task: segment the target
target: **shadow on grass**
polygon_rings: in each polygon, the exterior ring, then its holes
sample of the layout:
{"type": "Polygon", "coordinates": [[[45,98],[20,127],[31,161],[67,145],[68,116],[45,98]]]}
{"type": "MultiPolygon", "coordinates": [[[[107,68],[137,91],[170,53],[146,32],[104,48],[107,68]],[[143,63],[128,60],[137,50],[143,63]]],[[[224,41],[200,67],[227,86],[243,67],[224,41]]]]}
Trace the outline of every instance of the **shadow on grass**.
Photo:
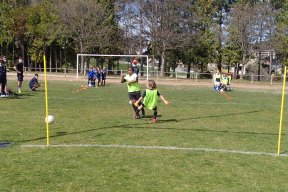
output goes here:
{"type": "MultiPolygon", "coordinates": [[[[107,127],[103,127],[86,130],[73,132],[69,133],[70,132],[58,132],[54,135],[51,135],[50,138],[59,137],[68,135],[72,135],[90,132],[106,129],[145,129],[164,130],[188,131],[205,132],[226,133],[244,134],[257,135],[268,135],[275,136],[279,134],[277,133],[250,132],[240,131],[218,130],[205,129],[191,128],[169,128],[170,127],[161,128],[157,127],[157,124],[162,123],[166,123],[175,122],[175,123],[183,121],[199,119],[216,118],[226,116],[224,117],[230,116],[234,116],[244,114],[249,114],[261,112],[262,111],[247,111],[249,112],[236,113],[226,114],[216,115],[212,115],[199,117],[195,117],[179,119],[172,119],[160,120],[159,119],[157,123],[148,122],[147,120],[144,122],[140,120],[138,122],[140,123],[118,125],[107,127]],[[155,127],[143,127],[144,124],[149,125],[155,125],[155,127]],[[140,125],[141,125],[141,127],[136,127],[140,125]]],[[[21,141],[16,141],[17,143],[22,142],[24,142],[22,143],[34,141],[46,139],[46,137],[39,137],[39,138],[23,140],[21,141]]],[[[153,116],[148,115],[143,118],[144,119],[152,118],[153,116]]],[[[285,135],[287,134],[283,134],[281,135],[285,135]]]]}
{"type": "Polygon", "coordinates": [[[1,97],[0,100],[4,99],[3,100],[18,99],[26,99],[26,98],[34,96],[35,95],[31,92],[26,92],[28,93],[23,93],[19,94],[15,93],[12,94],[7,97],[1,97]]]}

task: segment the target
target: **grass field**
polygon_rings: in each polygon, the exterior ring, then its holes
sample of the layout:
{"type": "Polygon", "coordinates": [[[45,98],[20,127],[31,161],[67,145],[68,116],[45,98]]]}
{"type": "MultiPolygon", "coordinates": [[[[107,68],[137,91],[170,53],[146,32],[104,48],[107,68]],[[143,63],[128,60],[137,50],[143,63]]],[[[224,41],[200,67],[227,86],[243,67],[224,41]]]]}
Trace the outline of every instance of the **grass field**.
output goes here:
{"type": "MultiPolygon", "coordinates": [[[[60,81],[49,81],[49,113],[56,117],[55,123],[50,125],[51,146],[46,148],[46,129],[44,121],[45,113],[45,102],[43,89],[33,94],[29,93],[26,81],[23,95],[17,98],[0,99],[0,141],[14,143],[6,148],[0,148],[0,192],[60,191],[126,191],[193,191],[222,191],[288,191],[287,175],[288,169],[287,165],[288,161],[288,156],[275,156],[277,149],[281,93],[273,91],[234,90],[229,94],[233,99],[228,99],[207,87],[185,86],[170,86],[158,85],[158,89],[170,102],[169,107],[159,102],[159,122],[155,124],[150,121],[153,112],[146,110],[147,117],[139,120],[132,118],[132,108],[128,103],[127,89],[125,84],[109,84],[105,87],[93,88],[74,93],[84,82],[60,81]]],[[[288,141],[287,134],[288,118],[284,118],[281,151],[286,154],[288,141]]],[[[288,117],[288,112],[284,111],[284,117],[288,117]]]]}

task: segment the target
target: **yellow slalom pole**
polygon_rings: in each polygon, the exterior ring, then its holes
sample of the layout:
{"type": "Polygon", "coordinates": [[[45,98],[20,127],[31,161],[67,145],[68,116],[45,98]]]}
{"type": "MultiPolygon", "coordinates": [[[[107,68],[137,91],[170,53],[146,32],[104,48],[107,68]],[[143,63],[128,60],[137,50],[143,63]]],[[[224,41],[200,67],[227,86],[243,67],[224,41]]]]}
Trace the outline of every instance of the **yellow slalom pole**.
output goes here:
{"type": "Polygon", "coordinates": [[[47,72],[46,74],[47,69],[46,62],[46,57],[44,53],[43,57],[44,63],[44,74],[45,90],[45,96],[46,112],[46,138],[47,146],[51,145],[50,144],[49,128],[48,117],[49,113],[48,115],[48,94],[47,79],[47,72]]]}
{"type": "Polygon", "coordinates": [[[284,76],[283,81],[282,96],[281,106],[280,117],[279,131],[278,142],[278,157],[280,154],[281,138],[282,130],[283,113],[284,105],[285,92],[286,82],[286,77],[287,69],[285,68],[287,68],[285,65],[284,70],[284,76]]]}

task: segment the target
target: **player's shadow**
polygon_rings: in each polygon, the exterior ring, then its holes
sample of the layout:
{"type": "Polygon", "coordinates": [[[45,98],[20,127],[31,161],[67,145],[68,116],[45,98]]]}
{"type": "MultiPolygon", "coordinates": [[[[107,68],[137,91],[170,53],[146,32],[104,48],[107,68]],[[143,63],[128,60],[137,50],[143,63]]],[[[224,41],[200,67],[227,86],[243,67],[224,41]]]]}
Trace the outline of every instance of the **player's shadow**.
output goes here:
{"type": "MultiPolygon", "coordinates": [[[[142,117],[140,118],[142,119],[151,119],[155,116],[151,115],[146,115],[142,117]]],[[[161,115],[157,115],[158,118],[163,116],[161,115]]]]}
{"type": "MultiPolygon", "coordinates": [[[[244,134],[261,135],[278,135],[277,133],[249,132],[241,131],[219,130],[206,129],[192,128],[185,128],[163,127],[159,128],[156,124],[163,123],[169,123],[174,122],[176,123],[182,121],[192,120],[199,119],[216,118],[226,116],[224,117],[230,116],[234,116],[244,114],[248,114],[262,112],[260,111],[250,111],[246,112],[236,113],[225,114],[213,115],[197,117],[174,119],[161,119],[156,123],[152,123],[149,119],[149,121],[145,119],[151,118],[154,116],[149,116],[149,115],[142,119],[145,121],[137,120],[137,123],[131,124],[125,124],[107,127],[102,127],[91,129],[80,131],[70,132],[56,132],[56,134],[55,135],[51,135],[50,138],[61,137],[69,135],[73,135],[91,132],[100,130],[109,129],[149,129],[166,130],[187,131],[211,132],[228,133],[244,134]],[[146,126],[145,125],[151,125],[149,126],[144,127],[146,126]]],[[[20,142],[28,142],[46,139],[46,137],[39,137],[39,138],[23,140],[21,141],[16,141],[17,143],[20,142]]],[[[96,136],[101,136],[102,134],[98,135],[96,136]]],[[[283,134],[281,135],[285,135],[287,134],[283,134]]]]}
{"type": "Polygon", "coordinates": [[[163,119],[158,120],[158,123],[175,122],[180,122],[190,120],[202,119],[206,119],[222,117],[235,116],[240,115],[254,113],[258,113],[262,111],[259,110],[257,111],[252,111],[237,113],[222,114],[214,115],[202,116],[198,117],[182,118],[177,119],[173,118],[174,119],[161,120],[163,119]]]}
{"type": "MultiPolygon", "coordinates": [[[[153,129],[172,130],[190,131],[209,132],[230,133],[242,134],[261,135],[271,135],[275,136],[279,134],[278,133],[252,132],[239,131],[223,130],[214,130],[208,129],[182,128],[178,128],[170,127],[172,128],[166,127],[162,128],[154,127],[142,127],[144,126],[138,127],[136,125],[135,129],[140,128],[149,129],[153,129]]],[[[175,123],[184,121],[200,119],[214,118],[223,117],[240,115],[245,114],[258,113],[262,111],[258,110],[256,111],[252,111],[237,113],[224,114],[214,115],[205,116],[197,117],[174,119],[176,118],[170,119],[162,119],[158,120],[157,124],[162,123],[166,123],[175,122],[175,123]]],[[[280,135],[287,135],[284,133],[280,135]]]]}
{"type": "Polygon", "coordinates": [[[26,99],[26,98],[34,96],[34,95],[30,93],[25,93],[19,94],[13,93],[15,94],[12,94],[6,97],[1,97],[0,100],[4,100],[19,99],[26,99]]]}
{"type": "Polygon", "coordinates": [[[42,89],[38,90],[37,88],[37,90],[32,93],[42,92],[44,92],[46,91],[42,89]]]}

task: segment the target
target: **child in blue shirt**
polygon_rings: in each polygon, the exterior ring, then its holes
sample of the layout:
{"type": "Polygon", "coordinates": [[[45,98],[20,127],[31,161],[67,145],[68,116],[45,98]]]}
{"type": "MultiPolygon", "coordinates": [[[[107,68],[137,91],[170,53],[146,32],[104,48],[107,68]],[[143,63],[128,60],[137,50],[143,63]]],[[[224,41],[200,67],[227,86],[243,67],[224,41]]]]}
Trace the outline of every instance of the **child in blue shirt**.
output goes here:
{"type": "Polygon", "coordinates": [[[93,67],[89,70],[88,75],[88,87],[93,87],[91,86],[95,87],[96,72],[95,71],[94,67],[93,67]]]}
{"type": "Polygon", "coordinates": [[[29,83],[29,88],[30,86],[31,91],[36,91],[37,88],[41,86],[42,85],[38,83],[38,74],[35,74],[33,78],[31,79],[29,83]]]}

